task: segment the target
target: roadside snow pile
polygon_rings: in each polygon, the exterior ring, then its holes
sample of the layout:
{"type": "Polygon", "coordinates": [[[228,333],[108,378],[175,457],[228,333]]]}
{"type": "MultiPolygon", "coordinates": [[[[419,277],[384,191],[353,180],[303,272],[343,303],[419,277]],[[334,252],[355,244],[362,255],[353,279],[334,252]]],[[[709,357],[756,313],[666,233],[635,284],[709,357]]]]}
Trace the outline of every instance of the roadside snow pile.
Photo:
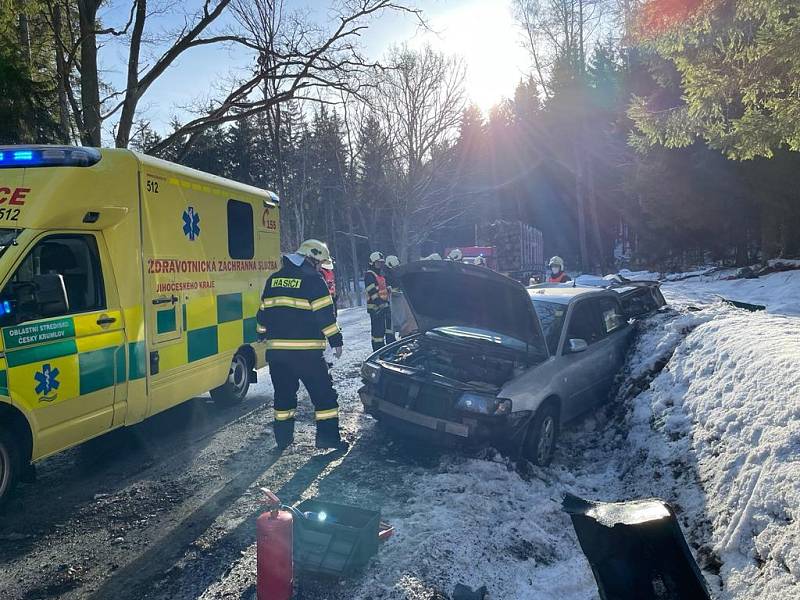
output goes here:
{"type": "Polygon", "coordinates": [[[618,274],[630,280],[647,281],[655,281],[659,280],[659,274],[654,272],[646,271],[631,271],[627,269],[621,269],[618,274]]]}
{"type": "Polygon", "coordinates": [[[511,599],[536,598],[567,598],[571,600],[589,600],[597,597],[596,587],[588,564],[578,548],[569,518],[560,508],[565,489],[571,490],[576,479],[564,468],[536,469],[535,473],[544,479],[525,480],[497,455],[493,461],[450,456],[444,458],[436,471],[420,469],[410,475],[407,503],[384,509],[384,514],[396,528],[396,535],[381,549],[378,567],[372,570],[353,597],[423,599],[448,597],[458,582],[474,588],[487,584],[491,598],[511,599]]]}
{"type": "Polygon", "coordinates": [[[713,301],[719,296],[732,300],[765,305],[768,312],[775,314],[800,315],[800,270],[774,273],[754,279],[719,280],[713,281],[690,280],[665,284],[662,289],[669,300],[674,296],[693,298],[699,301],[713,301]]]}
{"type": "MultiPolygon", "coordinates": [[[[677,348],[663,371],[652,382],[651,387],[634,398],[629,441],[646,462],[635,467],[641,474],[650,473],[658,482],[655,492],[675,502],[682,512],[681,520],[695,544],[710,543],[711,548],[701,549],[701,561],[708,570],[718,567],[726,598],[776,600],[798,597],[800,586],[800,368],[800,320],[763,313],[746,313],[718,305],[676,320],[677,328],[682,320],[701,317],[705,322],[698,325],[677,348]],[[654,439],[653,430],[664,434],[654,439]]],[[[671,345],[675,331],[663,337],[662,344],[671,345]]],[[[647,343],[647,331],[637,343],[647,343]]],[[[656,328],[651,335],[665,332],[656,328]]]]}

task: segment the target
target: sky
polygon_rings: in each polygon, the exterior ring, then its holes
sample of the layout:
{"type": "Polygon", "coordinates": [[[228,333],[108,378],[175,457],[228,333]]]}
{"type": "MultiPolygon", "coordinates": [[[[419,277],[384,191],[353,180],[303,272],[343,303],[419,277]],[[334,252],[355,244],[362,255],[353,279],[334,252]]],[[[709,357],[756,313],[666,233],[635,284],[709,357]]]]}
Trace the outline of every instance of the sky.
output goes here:
{"type": "MultiPolygon", "coordinates": [[[[520,44],[520,31],[513,19],[510,0],[417,0],[415,6],[423,11],[428,28],[421,28],[414,16],[388,12],[370,22],[369,28],[362,37],[363,50],[370,58],[378,59],[394,46],[406,44],[415,50],[429,44],[436,50],[463,57],[466,68],[466,90],[470,100],[486,112],[503,98],[512,96],[516,84],[529,68],[528,56],[520,44]]],[[[205,98],[211,98],[229,79],[248,65],[249,57],[239,49],[227,49],[217,45],[193,49],[183,55],[147,92],[140,103],[140,116],[148,120],[157,131],[165,131],[173,117],[185,120],[187,113],[186,108],[205,98]]],[[[99,50],[104,79],[119,87],[124,84],[127,47],[121,40],[110,40],[99,50]]],[[[124,26],[130,5],[126,0],[113,0],[99,15],[104,25],[124,26]]],[[[331,2],[327,0],[285,0],[289,8],[306,9],[313,18],[324,22],[331,2]]],[[[170,14],[153,16],[148,22],[148,33],[154,35],[181,25],[184,17],[173,10],[170,14]]],[[[190,13],[200,4],[198,0],[172,4],[190,13]]],[[[216,27],[224,28],[230,21],[228,16],[216,27]]],[[[153,55],[158,51],[158,44],[151,45],[153,55]]]]}

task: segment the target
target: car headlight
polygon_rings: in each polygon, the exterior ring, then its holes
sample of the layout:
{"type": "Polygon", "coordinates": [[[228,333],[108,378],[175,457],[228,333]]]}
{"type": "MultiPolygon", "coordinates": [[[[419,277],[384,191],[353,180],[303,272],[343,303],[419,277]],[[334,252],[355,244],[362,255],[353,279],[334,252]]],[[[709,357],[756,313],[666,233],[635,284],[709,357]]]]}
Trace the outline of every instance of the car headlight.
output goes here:
{"type": "Polygon", "coordinates": [[[381,369],[380,365],[366,361],[362,363],[361,371],[361,375],[365,382],[375,384],[380,380],[381,369]]]}
{"type": "Polygon", "coordinates": [[[459,398],[455,407],[461,410],[488,415],[503,415],[511,412],[512,404],[511,400],[469,392],[465,392],[459,398]]]}

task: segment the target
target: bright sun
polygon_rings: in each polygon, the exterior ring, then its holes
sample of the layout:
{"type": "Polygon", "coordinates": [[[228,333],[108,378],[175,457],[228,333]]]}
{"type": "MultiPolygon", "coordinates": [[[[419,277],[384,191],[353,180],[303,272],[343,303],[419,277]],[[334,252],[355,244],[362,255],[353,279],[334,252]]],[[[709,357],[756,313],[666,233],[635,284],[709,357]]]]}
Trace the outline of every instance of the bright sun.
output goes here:
{"type": "Polygon", "coordinates": [[[467,69],[465,85],[470,101],[478,106],[485,114],[502,99],[512,97],[517,84],[527,70],[529,62],[526,52],[519,43],[519,30],[512,16],[509,3],[503,0],[462,0],[453,8],[431,16],[430,25],[433,31],[417,37],[412,45],[428,43],[437,50],[463,57],[467,69]]]}

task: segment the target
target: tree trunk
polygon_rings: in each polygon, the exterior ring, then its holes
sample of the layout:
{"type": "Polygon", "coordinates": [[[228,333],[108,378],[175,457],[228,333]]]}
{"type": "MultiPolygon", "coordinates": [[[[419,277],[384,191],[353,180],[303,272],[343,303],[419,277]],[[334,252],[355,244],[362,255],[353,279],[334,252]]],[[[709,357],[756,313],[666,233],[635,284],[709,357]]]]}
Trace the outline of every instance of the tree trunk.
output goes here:
{"type": "Polygon", "coordinates": [[[69,75],[67,68],[61,41],[62,39],[61,6],[57,3],[53,8],[53,26],[55,41],[55,54],[57,82],[57,92],[59,112],[60,133],[62,142],[66,144],[70,144],[70,117],[67,93],[67,79],[69,75]]]}
{"type": "Polygon", "coordinates": [[[30,74],[32,69],[32,52],[30,40],[29,22],[28,17],[25,11],[24,1],[19,1],[18,30],[19,43],[20,47],[23,51],[26,66],[28,70],[28,74],[30,74]]]}
{"type": "Polygon", "coordinates": [[[605,260],[605,250],[602,237],[597,208],[597,202],[595,181],[594,174],[594,162],[590,160],[586,163],[587,171],[588,194],[587,198],[590,215],[592,222],[592,228],[594,241],[597,254],[597,260],[601,275],[605,274],[606,267],[605,260]]]}
{"type": "Polygon", "coordinates": [[[136,0],[136,10],[133,29],[131,36],[128,61],[128,66],[125,97],[118,125],[115,143],[117,148],[127,148],[130,141],[130,136],[140,95],[139,76],[139,58],[142,38],[147,12],[147,0],[136,0]]]}
{"type": "Polygon", "coordinates": [[[362,306],[364,300],[360,292],[358,283],[359,281],[360,270],[358,260],[357,247],[354,234],[354,227],[352,211],[352,206],[347,212],[348,216],[348,227],[350,244],[351,258],[353,269],[353,290],[358,306],[362,306]]]}
{"type": "Polygon", "coordinates": [[[574,146],[575,180],[575,193],[577,209],[578,231],[580,254],[580,263],[582,269],[586,269],[588,264],[588,255],[586,231],[585,212],[584,184],[583,179],[583,169],[580,143],[575,141],[574,146]]]}
{"type": "Polygon", "coordinates": [[[81,42],[80,47],[81,64],[80,69],[81,101],[84,129],[81,133],[82,143],[87,146],[101,147],[102,136],[101,128],[102,124],[99,91],[99,79],[97,61],[96,28],[96,15],[100,0],[78,0],[81,42]]]}
{"type": "Polygon", "coordinates": [[[780,242],[778,234],[780,226],[780,218],[777,210],[770,200],[762,201],[762,206],[760,222],[761,226],[761,257],[762,261],[777,257],[780,253],[780,242]]]}

